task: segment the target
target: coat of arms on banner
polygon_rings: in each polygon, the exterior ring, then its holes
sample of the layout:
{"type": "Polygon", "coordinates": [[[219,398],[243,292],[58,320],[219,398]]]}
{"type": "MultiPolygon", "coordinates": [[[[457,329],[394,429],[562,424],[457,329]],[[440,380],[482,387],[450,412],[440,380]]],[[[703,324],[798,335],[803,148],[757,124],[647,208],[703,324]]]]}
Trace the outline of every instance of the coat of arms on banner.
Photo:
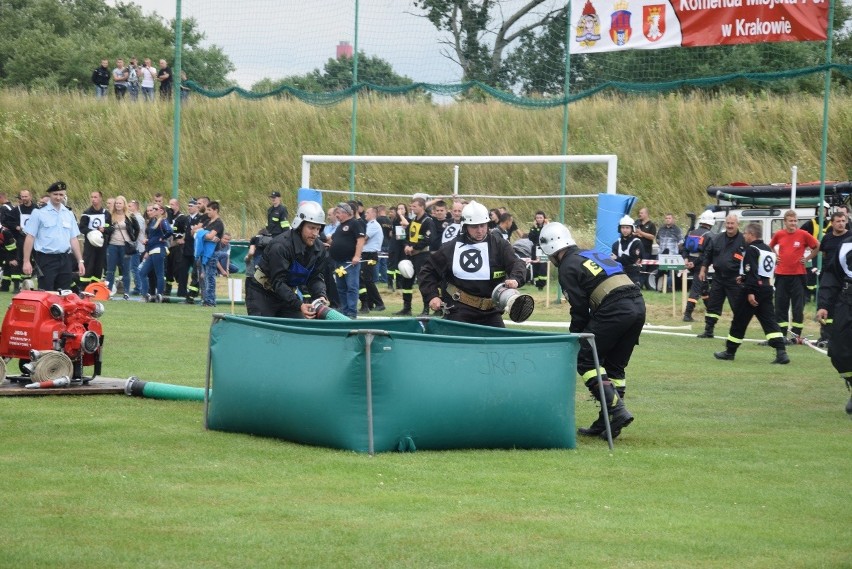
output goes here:
{"type": "Polygon", "coordinates": [[[649,41],[654,42],[662,38],[665,34],[666,29],[665,12],[665,5],[645,5],[643,8],[643,34],[649,41]]]}
{"type": "Polygon", "coordinates": [[[617,46],[621,46],[626,45],[630,38],[632,31],[630,24],[631,13],[628,9],[629,7],[627,1],[623,0],[617,0],[614,6],[615,10],[611,15],[610,37],[617,46]]]}
{"type": "Polygon", "coordinates": [[[576,40],[582,47],[592,47],[601,38],[600,33],[600,20],[597,13],[592,5],[590,0],[587,0],[581,15],[576,24],[576,40]]]}

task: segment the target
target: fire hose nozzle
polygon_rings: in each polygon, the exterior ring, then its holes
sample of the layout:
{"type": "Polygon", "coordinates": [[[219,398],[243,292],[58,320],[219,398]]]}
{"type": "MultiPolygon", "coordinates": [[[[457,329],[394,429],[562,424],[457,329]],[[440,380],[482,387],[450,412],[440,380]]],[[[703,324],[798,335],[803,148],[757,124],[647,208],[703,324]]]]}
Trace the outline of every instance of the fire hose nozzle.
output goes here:
{"type": "Polygon", "coordinates": [[[63,376],[52,380],[32,383],[25,385],[25,388],[30,389],[46,389],[51,388],[66,387],[72,384],[71,379],[67,376],[63,376]]]}
{"type": "Polygon", "coordinates": [[[511,320],[518,323],[523,322],[528,319],[533,312],[535,303],[533,297],[527,294],[520,293],[517,289],[509,288],[503,282],[494,288],[491,297],[496,309],[502,312],[508,312],[511,320]]]}

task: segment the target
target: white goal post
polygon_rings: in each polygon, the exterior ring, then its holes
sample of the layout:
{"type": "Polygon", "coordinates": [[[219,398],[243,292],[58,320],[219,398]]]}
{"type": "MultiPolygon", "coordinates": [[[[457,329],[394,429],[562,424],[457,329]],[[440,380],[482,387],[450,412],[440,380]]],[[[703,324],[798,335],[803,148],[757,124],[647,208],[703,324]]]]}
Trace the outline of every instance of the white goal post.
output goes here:
{"type": "MultiPolygon", "coordinates": [[[[400,156],[388,155],[384,156],[348,155],[303,155],[301,188],[311,188],[311,166],[315,163],[342,163],[351,164],[355,163],[434,164],[455,164],[454,175],[453,196],[459,196],[459,164],[607,164],[607,194],[616,194],[617,170],[617,155],[538,155],[516,156],[400,156]]],[[[534,196],[493,196],[465,194],[465,197],[516,199],[543,198],[562,198],[597,197],[597,194],[534,196]]],[[[388,195],[386,194],[374,194],[357,192],[362,195],[388,195]]]]}

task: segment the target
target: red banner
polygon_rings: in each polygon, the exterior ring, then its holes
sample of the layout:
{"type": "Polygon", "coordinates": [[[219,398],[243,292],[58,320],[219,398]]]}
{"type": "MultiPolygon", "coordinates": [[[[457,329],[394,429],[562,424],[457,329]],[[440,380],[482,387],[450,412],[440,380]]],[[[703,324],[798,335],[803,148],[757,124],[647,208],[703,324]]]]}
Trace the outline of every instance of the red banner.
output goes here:
{"type": "Polygon", "coordinates": [[[658,0],[627,1],[572,0],[571,53],[587,53],[628,49],[657,49],[671,47],[688,47],[794,41],[821,41],[827,38],[829,1],[824,0],[677,0],[666,2],[658,0]]]}

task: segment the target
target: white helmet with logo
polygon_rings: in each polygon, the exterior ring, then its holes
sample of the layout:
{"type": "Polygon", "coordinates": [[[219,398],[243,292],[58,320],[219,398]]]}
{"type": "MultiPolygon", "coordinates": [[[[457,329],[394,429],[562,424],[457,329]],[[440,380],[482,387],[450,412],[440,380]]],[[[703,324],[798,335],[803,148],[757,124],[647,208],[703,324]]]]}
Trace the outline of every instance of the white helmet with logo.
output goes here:
{"type": "Polygon", "coordinates": [[[97,248],[103,247],[104,241],[103,234],[98,230],[94,229],[89,231],[86,235],[86,237],[90,244],[97,248]]]}
{"type": "Polygon", "coordinates": [[[713,213],[709,210],[704,210],[700,215],[697,222],[701,225],[706,225],[711,226],[715,224],[715,219],[713,213]]]}
{"type": "Polygon", "coordinates": [[[543,227],[540,234],[539,241],[541,249],[547,256],[551,256],[557,252],[565,248],[576,245],[569,229],[563,224],[556,222],[550,222],[543,227]]]}
{"type": "Polygon", "coordinates": [[[483,205],[475,201],[472,201],[463,207],[461,221],[462,226],[469,225],[477,225],[489,222],[489,213],[487,208],[483,205]]]}
{"type": "Polygon", "coordinates": [[[302,222],[305,221],[323,226],[325,225],[325,213],[322,208],[317,202],[311,201],[304,201],[299,206],[291,225],[293,229],[298,229],[302,222]]]}
{"type": "Polygon", "coordinates": [[[619,221],[619,228],[623,226],[628,226],[633,227],[634,225],[634,220],[628,215],[624,215],[619,221]]]}

